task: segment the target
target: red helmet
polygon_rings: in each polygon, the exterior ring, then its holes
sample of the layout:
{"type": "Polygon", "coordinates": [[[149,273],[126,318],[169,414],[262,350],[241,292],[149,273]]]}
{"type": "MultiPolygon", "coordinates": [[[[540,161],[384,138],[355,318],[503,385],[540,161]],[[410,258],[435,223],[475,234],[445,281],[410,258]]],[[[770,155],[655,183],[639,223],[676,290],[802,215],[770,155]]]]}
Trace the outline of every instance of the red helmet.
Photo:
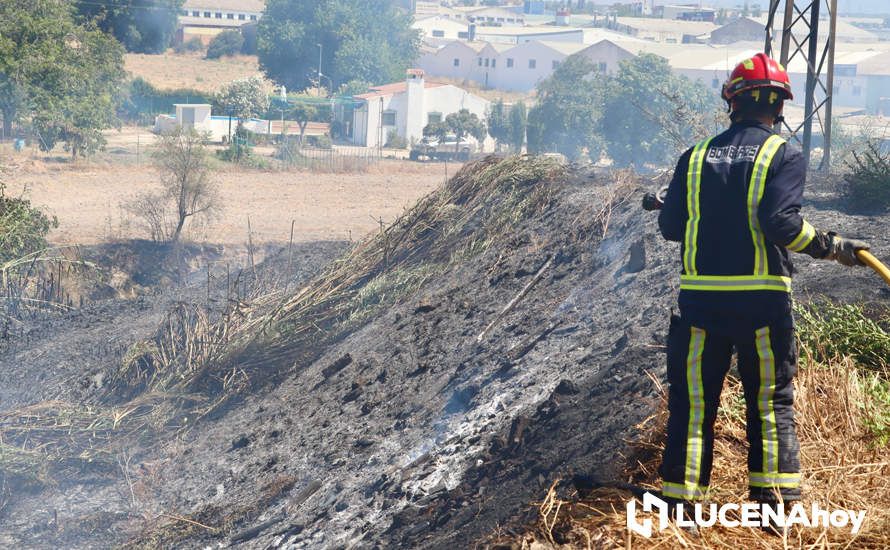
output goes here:
{"type": "Polygon", "coordinates": [[[739,63],[732,72],[728,80],[723,87],[722,97],[728,102],[745,92],[761,88],[768,88],[779,91],[782,95],[781,99],[793,99],[790,81],[787,71],[781,64],[763,53],[757,53],[756,55],[739,63]]]}

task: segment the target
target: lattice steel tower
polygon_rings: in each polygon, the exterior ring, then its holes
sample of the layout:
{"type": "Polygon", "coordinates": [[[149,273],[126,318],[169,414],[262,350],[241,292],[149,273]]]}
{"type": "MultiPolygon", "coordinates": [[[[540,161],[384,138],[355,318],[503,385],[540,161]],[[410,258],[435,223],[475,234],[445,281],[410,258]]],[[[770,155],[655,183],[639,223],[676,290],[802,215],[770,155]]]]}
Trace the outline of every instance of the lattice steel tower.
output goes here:
{"type": "Polygon", "coordinates": [[[799,56],[805,61],[807,72],[804,103],[805,114],[803,122],[793,128],[785,122],[783,127],[790,132],[793,139],[800,144],[806,159],[811,158],[813,123],[816,122],[823,135],[823,156],[819,169],[827,171],[830,164],[835,41],[837,13],[837,0],[771,0],[766,29],[765,53],[774,57],[774,26],[779,8],[783,6],[783,15],[781,38],[780,62],[786,67],[799,56]],[[828,32],[820,32],[820,27],[828,26],[828,32]],[[826,20],[820,19],[824,12],[826,20]]]}

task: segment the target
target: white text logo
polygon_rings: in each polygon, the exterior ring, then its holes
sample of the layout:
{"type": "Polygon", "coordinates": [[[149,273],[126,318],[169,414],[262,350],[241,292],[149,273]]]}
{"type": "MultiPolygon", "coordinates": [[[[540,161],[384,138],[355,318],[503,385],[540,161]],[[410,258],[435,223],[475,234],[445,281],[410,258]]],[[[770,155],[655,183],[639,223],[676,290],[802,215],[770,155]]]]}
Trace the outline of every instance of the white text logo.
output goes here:
{"type": "MultiPolygon", "coordinates": [[[[648,492],[643,495],[642,504],[642,511],[648,513],[656,512],[658,520],[658,532],[667,529],[669,521],[674,521],[679,528],[707,528],[716,525],[731,528],[738,527],[755,528],[769,526],[789,528],[794,526],[809,527],[821,527],[850,528],[853,535],[858,533],[865,519],[866,510],[831,510],[823,508],[817,503],[813,503],[809,508],[799,502],[792,503],[787,509],[784,503],[771,504],[751,503],[738,504],[730,503],[719,506],[714,503],[683,503],[672,506],[648,492]]],[[[627,516],[627,527],[630,531],[648,538],[653,535],[653,520],[649,518],[638,519],[637,500],[631,500],[626,504],[627,516]]]]}

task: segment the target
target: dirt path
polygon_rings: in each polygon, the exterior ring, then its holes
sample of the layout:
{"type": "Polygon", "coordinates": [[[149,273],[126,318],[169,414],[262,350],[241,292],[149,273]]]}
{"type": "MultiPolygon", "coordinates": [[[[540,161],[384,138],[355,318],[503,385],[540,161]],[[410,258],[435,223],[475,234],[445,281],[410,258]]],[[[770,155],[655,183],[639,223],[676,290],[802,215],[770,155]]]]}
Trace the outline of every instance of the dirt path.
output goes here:
{"type": "MultiPolygon", "coordinates": [[[[203,227],[193,226],[188,236],[194,241],[228,245],[245,243],[248,235],[247,221],[249,216],[253,240],[257,242],[288,242],[292,221],[295,241],[302,242],[357,239],[379,226],[378,218],[390,222],[406,208],[443,181],[445,168],[440,164],[424,164],[385,160],[367,173],[349,174],[313,174],[301,172],[263,172],[236,168],[214,174],[219,183],[222,207],[216,219],[203,227]]],[[[121,206],[141,193],[159,188],[158,177],[153,168],[145,166],[107,165],[92,163],[76,165],[53,164],[35,160],[24,164],[11,180],[7,192],[15,195],[25,191],[35,205],[58,217],[60,226],[49,235],[52,242],[58,244],[97,244],[109,239],[148,237],[135,216],[121,206]]]]}

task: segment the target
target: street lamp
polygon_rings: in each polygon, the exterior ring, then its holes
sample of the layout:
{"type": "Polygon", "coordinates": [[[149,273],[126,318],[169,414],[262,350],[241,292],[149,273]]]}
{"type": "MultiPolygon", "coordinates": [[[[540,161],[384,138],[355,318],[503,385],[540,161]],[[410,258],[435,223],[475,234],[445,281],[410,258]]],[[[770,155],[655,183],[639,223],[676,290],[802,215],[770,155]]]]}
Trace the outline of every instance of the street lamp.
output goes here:
{"type": "Polygon", "coordinates": [[[322,53],[323,49],[322,44],[318,43],[317,46],[319,50],[318,78],[317,79],[317,96],[320,97],[321,76],[322,60],[322,53]]]}

